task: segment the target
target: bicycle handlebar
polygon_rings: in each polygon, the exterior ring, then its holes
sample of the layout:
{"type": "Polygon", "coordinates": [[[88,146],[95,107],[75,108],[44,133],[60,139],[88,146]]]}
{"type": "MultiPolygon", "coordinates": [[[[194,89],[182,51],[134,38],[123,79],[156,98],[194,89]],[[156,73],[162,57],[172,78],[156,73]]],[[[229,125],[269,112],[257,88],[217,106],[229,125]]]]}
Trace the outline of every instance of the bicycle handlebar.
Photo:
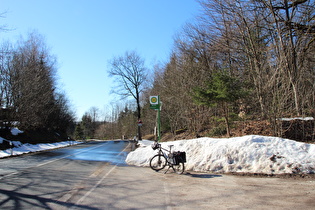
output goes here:
{"type": "Polygon", "coordinates": [[[162,147],[160,143],[155,142],[151,145],[153,149],[154,150],[159,149],[160,150],[164,150],[170,153],[172,148],[174,145],[168,145],[170,149],[168,150],[162,147]]]}

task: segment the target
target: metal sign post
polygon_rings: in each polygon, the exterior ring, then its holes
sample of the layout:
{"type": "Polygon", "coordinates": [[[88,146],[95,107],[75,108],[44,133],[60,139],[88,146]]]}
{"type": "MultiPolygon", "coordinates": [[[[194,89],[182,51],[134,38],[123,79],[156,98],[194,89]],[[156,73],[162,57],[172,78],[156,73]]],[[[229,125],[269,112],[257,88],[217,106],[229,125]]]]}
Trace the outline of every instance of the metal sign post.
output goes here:
{"type": "Polygon", "coordinates": [[[160,116],[161,106],[160,97],[158,96],[150,96],[150,109],[153,109],[158,111],[157,116],[157,124],[158,130],[157,128],[158,141],[162,140],[161,139],[161,127],[160,116]]]}

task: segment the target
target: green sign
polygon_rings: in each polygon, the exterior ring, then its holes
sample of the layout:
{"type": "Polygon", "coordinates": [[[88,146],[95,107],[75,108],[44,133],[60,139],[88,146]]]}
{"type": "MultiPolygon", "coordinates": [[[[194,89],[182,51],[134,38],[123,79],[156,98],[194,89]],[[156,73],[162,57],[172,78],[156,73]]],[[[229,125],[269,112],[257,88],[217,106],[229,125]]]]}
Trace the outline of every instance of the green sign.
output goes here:
{"type": "Polygon", "coordinates": [[[157,125],[158,131],[157,133],[158,137],[158,141],[162,140],[161,139],[161,126],[160,117],[161,105],[159,96],[150,96],[150,109],[158,110],[157,111],[157,125]]]}
{"type": "Polygon", "coordinates": [[[150,96],[150,109],[159,110],[160,108],[159,96],[150,96]]]}
{"type": "Polygon", "coordinates": [[[159,104],[155,105],[150,104],[150,109],[158,110],[160,107],[160,105],[159,104]]]}

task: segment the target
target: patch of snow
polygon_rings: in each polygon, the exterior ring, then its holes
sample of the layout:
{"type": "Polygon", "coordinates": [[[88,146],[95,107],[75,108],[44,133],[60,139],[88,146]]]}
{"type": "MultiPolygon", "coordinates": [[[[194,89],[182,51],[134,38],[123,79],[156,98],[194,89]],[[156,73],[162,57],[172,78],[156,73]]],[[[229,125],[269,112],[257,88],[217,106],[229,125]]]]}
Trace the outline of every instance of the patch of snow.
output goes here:
{"type": "Polygon", "coordinates": [[[140,147],[151,146],[151,145],[153,142],[154,141],[146,140],[139,140],[138,143],[140,147]]]}
{"type": "Polygon", "coordinates": [[[22,131],[17,128],[11,128],[11,134],[14,135],[18,135],[19,133],[23,133],[23,131],[22,131]]]}
{"type": "MultiPolygon", "coordinates": [[[[80,144],[82,142],[72,141],[67,141],[54,143],[44,144],[22,144],[21,142],[17,141],[12,141],[12,143],[15,147],[12,150],[12,155],[20,155],[25,153],[34,152],[52,149],[69,146],[70,145],[80,144]]],[[[11,156],[11,149],[6,149],[8,150],[0,150],[0,158],[3,157],[11,156]]],[[[6,140],[0,137],[0,144],[2,140],[6,140]]]]}
{"type": "Polygon", "coordinates": [[[302,120],[306,121],[310,120],[314,120],[314,118],[312,117],[303,117],[305,118],[301,117],[298,117],[294,118],[280,118],[279,120],[285,121],[298,120],[302,120]]]}
{"type": "MultiPolygon", "coordinates": [[[[315,173],[315,145],[303,143],[291,140],[274,137],[270,137],[254,135],[243,136],[245,137],[223,138],[201,138],[189,140],[182,140],[170,142],[161,142],[162,147],[168,149],[168,145],[174,145],[172,151],[185,151],[187,159],[185,166],[186,170],[223,173],[232,172],[255,173],[273,174],[290,173],[315,173]]],[[[142,141],[141,146],[134,151],[129,153],[126,160],[127,164],[139,166],[148,167],[150,159],[156,152],[151,148],[152,141],[142,141]]]]}

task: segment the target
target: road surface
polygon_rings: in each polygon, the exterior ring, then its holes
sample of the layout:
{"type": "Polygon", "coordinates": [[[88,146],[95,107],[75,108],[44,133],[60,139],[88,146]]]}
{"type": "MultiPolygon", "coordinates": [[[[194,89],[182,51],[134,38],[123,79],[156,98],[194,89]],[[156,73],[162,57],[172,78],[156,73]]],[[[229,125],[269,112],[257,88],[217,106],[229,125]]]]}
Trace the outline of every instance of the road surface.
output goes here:
{"type": "Polygon", "coordinates": [[[220,175],[191,172],[181,175],[173,173],[164,174],[155,172],[148,168],[131,167],[124,164],[127,142],[112,142],[107,143],[97,142],[44,152],[33,155],[27,155],[22,157],[8,158],[0,160],[1,167],[0,174],[0,209],[139,209],[314,209],[315,203],[315,180],[267,178],[244,177],[225,175],[220,175]]]}

